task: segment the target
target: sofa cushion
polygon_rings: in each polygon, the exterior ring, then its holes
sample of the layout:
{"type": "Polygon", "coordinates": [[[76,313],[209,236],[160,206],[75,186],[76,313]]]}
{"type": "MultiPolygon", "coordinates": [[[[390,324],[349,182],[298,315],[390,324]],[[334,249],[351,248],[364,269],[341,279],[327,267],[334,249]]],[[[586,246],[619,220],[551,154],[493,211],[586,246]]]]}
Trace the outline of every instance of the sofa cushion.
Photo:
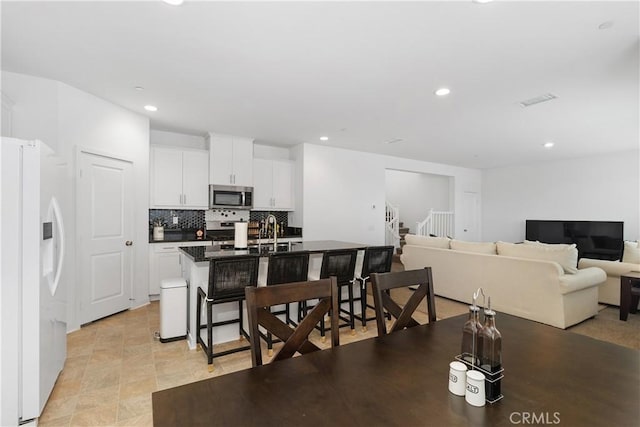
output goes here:
{"type": "Polygon", "coordinates": [[[533,245],[537,245],[554,248],[563,248],[568,249],[572,247],[576,247],[576,245],[574,244],[551,244],[545,243],[538,241],[532,241],[526,240],[525,239],[524,244],[533,245]]]}
{"type": "Polygon", "coordinates": [[[450,246],[452,250],[457,250],[461,251],[488,254],[497,254],[496,244],[493,242],[472,242],[457,240],[454,239],[450,241],[450,246]]]}
{"type": "Polygon", "coordinates": [[[622,262],[636,264],[640,264],[640,246],[638,241],[635,242],[631,241],[625,241],[624,244],[623,255],[622,262]]]}
{"type": "Polygon", "coordinates": [[[423,246],[444,249],[450,249],[450,239],[446,237],[434,237],[422,236],[407,234],[405,238],[406,243],[410,245],[423,246]]]}
{"type": "Polygon", "coordinates": [[[497,242],[497,251],[499,255],[514,257],[519,258],[544,260],[556,262],[561,265],[565,273],[574,274],[578,272],[577,268],[578,252],[575,244],[569,245],[530,244],[518,244],[503,242],[497,242]]]}

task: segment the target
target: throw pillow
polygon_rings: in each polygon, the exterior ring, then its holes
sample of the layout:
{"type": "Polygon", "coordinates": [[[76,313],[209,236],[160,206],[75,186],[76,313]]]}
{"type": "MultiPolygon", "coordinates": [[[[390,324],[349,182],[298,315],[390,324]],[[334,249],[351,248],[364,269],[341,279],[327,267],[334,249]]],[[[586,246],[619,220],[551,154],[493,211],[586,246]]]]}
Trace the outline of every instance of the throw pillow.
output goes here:
{"type": "Polygon", "coordinates": [[[461,251],[478,253],[489,254],[493,255],[497,254],[496,244],[493,242],[472,242],[456,240],[455,239],[450,241],[450,246],[452,250],[457,250],[461,251]]]}
{"type": "Polygon", "coordinates": [[[450,239],[446,237],[432,237],[422,236],[407,234],[405,238],[406,243],[410,245],[423,246],[444,249],[450,249],[450,239]]]}
{"type": "Polygon", "coordinates": [[[631,241],[625,241],[624,244],[623,255],[622,262],[636,264],[640,264],[640,245],[638,241],[635,242],[631,241]]]}
{"type": "Polygon", "coordinates": [[[504,242],[497,242],[497,251],[499,255],[521,258],[544,260],[556,262],[561,266],[566,273],[572,274],[577,273],[577,268],[578,252],[575,244],[569,245],[526,244],[516,244],[504,242]]]}

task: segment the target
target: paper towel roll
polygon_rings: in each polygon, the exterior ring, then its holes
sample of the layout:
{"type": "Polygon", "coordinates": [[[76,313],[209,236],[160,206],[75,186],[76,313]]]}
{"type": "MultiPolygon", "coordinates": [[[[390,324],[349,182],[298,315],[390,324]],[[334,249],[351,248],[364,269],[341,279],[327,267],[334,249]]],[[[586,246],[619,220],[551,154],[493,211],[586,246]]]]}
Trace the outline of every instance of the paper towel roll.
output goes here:
{"type": "Polygon", "coordinates": [[[247,249],[248,222],[235,222],[235,228],[234,247],[237,249],[247,249]]]}

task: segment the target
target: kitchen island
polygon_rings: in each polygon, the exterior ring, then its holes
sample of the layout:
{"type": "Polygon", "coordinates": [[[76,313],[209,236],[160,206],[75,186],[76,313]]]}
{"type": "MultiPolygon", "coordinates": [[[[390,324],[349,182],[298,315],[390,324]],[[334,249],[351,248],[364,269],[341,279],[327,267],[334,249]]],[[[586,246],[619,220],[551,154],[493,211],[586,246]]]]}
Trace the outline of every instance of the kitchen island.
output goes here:
{"type": "MultiPolygon", "coordinates": [[[[309,276],[319,276],[323,253],[330,250],[345,249],[355,249],[359,251],[358,259],[356,265],[356,274],[359,270],[366,245],[356,243],[336,241],[307,241],[309,242],[286,243],[275,245],[262,245],[244,250],[213,250],[209,247],[180,247],[182,269],[182,273],[188,284],[188,312],[187,337],[189,348],[194,349],[197,343],[196,338],[196,316],[197,290],[200,286],[206,291],[208,287],[209,271],[209,264],[212,259],[252,254],[256,254],[261,256],[258,279],[258,285],[265,285],[268,262],[268,254],[275,252],[310,252],[309,269],[309,276]]],[[[213,322],[231,320],[238,317],[238,307],[237,303],[216,304],[213,314],[213,322]]],[[[214,331],[214,344],[238,340],[238,326],[234,324],[217,327],[214,331]]]]}

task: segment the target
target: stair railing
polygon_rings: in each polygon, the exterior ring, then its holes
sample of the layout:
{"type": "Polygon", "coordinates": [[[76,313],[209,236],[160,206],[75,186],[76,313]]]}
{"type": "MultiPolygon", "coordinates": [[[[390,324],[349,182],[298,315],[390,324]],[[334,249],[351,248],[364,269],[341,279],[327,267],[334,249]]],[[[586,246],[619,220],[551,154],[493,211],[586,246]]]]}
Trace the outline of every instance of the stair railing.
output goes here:
{"type": "Polygon", "coordinates": [[[385,202],[385,244],[394,246],[395,248],[400,247],[399,220],[399,208],[393,205],[388,202],[385,202]]]}
{"type": "Polygon", "coordinates": [[[454,237],[454,213],[445,211],[437,211],[430,209],[427,217],[422,221],[416,223],[416,235],[426,236],[433,235],[443,237],[445,236],[450,237],[454,237]]]}

